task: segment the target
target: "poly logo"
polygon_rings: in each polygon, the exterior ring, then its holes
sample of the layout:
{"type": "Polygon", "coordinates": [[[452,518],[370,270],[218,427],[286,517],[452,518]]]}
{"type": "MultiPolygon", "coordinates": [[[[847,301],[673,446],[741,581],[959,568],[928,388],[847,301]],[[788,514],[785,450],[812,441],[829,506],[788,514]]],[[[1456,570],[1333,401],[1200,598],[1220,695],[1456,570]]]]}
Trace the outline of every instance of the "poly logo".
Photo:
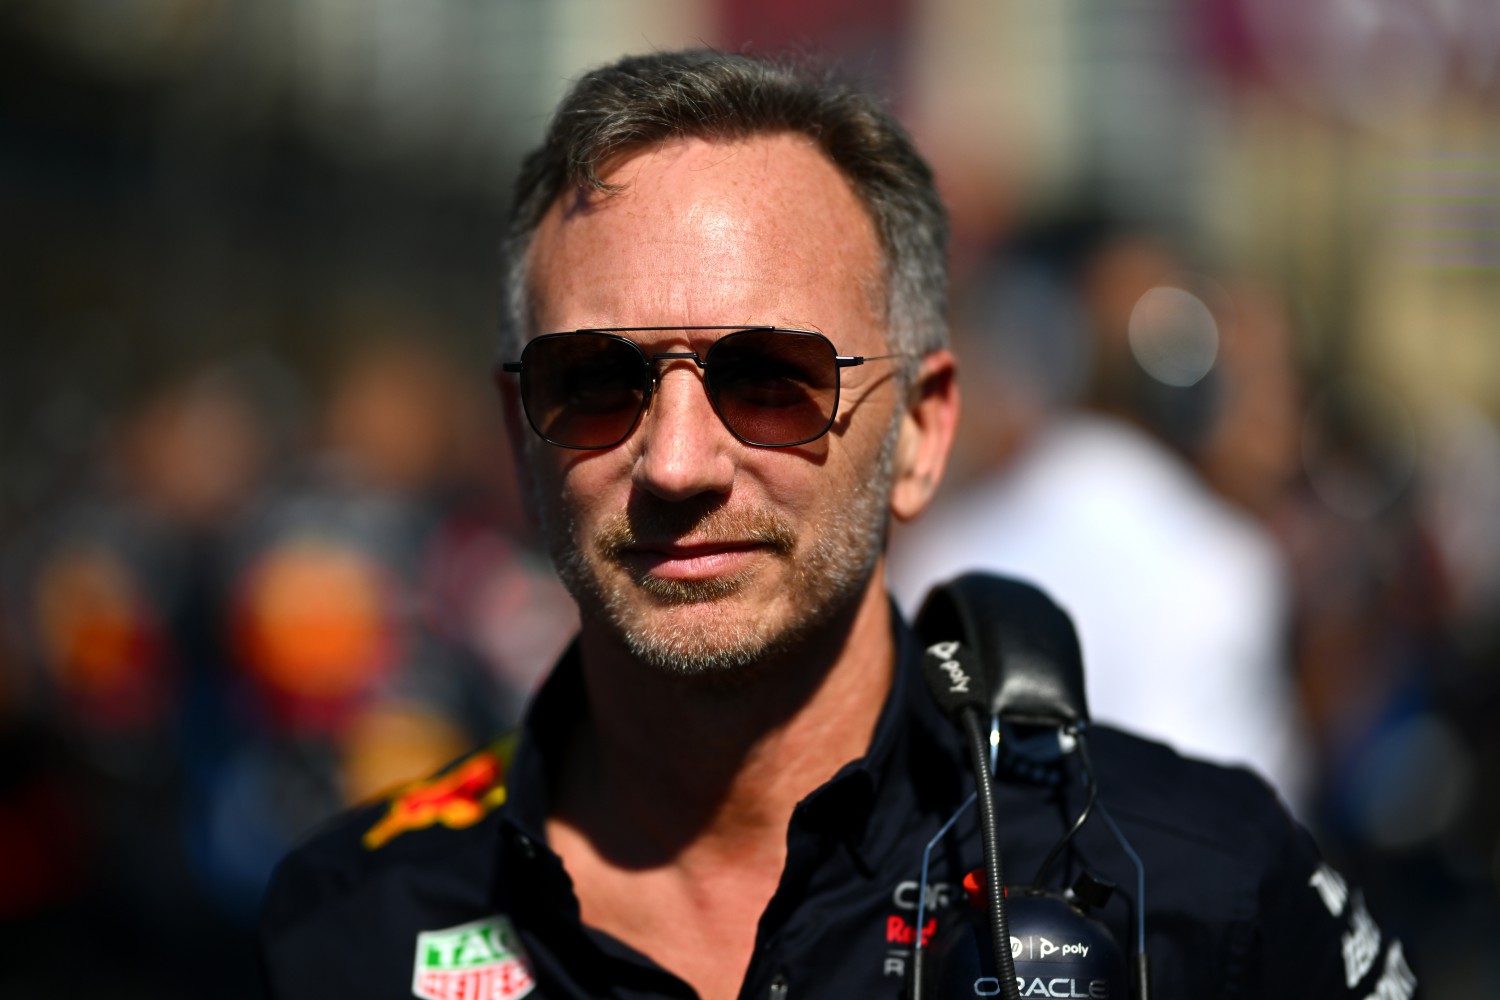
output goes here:
{"type": "Polygon", "coordinates": [[[535,983],[514,930],[507,918],[498,915],[446,929],[423,932],[418,934],[412,986],[412,994],[425,1000],[517,1000],[533,991],[535,983]]]}
{"type": "Polygon", "coordinates": [[[1057,943],[1044,936],[1038,935],[1019,938],[1014,936],[1010,937],[1012,957],[1030,962],[1040,961],[1053,962],[1067,961],[1070,956],[1086,957],[1090,949],[1090,945],[1080,942],[1067,942],[1057,943]]]}

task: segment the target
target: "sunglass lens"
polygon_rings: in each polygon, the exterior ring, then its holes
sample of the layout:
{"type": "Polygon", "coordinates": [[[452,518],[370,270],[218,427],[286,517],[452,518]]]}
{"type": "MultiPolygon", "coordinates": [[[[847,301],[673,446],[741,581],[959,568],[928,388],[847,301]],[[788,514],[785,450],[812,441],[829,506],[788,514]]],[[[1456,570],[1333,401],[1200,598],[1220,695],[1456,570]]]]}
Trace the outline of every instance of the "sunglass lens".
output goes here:
{"type": "Polygon", "coordinates": [[[786,446],[805,443],[822,435],[832,423],[838,400],[838,372],[833,344],[818,334],[768,330],[748,330],[727,335],[715,343],[707,357],[706,378],[709,392],[722,419],[733,432],[747,443],[766,446],[786,446]]]}
{"type": "Polygon", "coordinates": [[[532,341],[523,351],[522,396],[527,415],[539,435],[553,444],[576,448],[607,448],[626,439],[643,411],[649,372],[639,351],[627,341],[600,334],[580,333],[543,337],[532,341]]]}

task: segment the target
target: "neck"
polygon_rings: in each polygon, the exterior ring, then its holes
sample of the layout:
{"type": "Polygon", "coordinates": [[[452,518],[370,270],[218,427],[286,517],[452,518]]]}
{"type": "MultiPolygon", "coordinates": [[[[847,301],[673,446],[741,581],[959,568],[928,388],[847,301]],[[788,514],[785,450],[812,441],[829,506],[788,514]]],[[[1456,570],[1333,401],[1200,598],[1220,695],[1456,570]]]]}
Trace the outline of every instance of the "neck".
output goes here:
{"type": "Polygon", "coordinates": [[[878,568],[859,599],[814,639],[753,668],[753,676],[712,682],[674,676],[631,659],[619,646],[586,627],[581,648],[590,713],[574,738],[561,779],[553,817],[593,843],[595,851],[619,864],[638,869],[689,863],[690,856],[722,860],[752,851],[775,851],[777,866],[794,805],[846,764],[866,751],[891,682],[895,659],[890,612],[878,568]]]}

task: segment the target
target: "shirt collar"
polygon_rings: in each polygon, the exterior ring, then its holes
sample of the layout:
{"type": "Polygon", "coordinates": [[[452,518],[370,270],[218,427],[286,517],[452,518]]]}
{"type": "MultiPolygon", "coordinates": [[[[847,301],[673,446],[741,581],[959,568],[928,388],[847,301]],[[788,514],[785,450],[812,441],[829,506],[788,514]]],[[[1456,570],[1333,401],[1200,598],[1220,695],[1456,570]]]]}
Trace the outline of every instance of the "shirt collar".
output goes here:
{"type": "Polygon", "coordinates": [[[964,770],[954,762],[962,759],[962,747],[954,728],[942,715],[920,679],[923,643],[894,607],[892,616],[897,646],[897,663],[890,690],[866,754],[852,761],[804,801],[810,819],[843,838],[854,855],[871,869],[906,841],[914,824],[930,828],[933,815],[945,815],[963,795],[964,770]]]}
{"type": "Polygon", "coordinates": [[[538,845],[545,844],[545,825],[553,795],[553,783],[561,768],[568,741],[574,728],[586,715],[587,694],[583,683],[578,642],[576,638],[568,647],[536,693],[524,717],[521,734],[511,769],[507,800],[507,821],[514,829],[538,845]]]}
{"type": "MultiPolygon", "coordinates": [[[[922,649],[920,640],[893,605],[892,618],[898,657],[891,685],[866,754],[846,764],[827,783],[810,793],[797,808],[792,824],[844,840],[859,858],[872,865],[901,842],[906,825],[951,807],[964,775],[952,762],[963,751],[955,732],[924,689],[920,676],[922,649]]],[[[552,853],[546,848],[545,825],[567,743],[574,727],[586,714],[586,696],[577,641],[570,645],[535,696],[523,722],[521,737],[510,772],[506,811],[509,835],[529,861],[552,853]]]]}

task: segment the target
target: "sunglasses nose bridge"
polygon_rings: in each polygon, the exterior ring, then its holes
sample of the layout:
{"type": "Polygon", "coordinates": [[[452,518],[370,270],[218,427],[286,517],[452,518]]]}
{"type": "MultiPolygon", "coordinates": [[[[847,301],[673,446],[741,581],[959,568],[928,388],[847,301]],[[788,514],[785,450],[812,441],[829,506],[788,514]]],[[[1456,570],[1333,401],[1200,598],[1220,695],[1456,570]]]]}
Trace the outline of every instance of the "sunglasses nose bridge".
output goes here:
{"type": "Polygon", "coordinates": [[[707,368],[704,360],[695,350],[685,352],[659,352],[645,355],[645,365],[647,372],[647,381],[645,389],[644,410],[649,412],[664,370],[670,368],[677,361],[692,361],[701,372],[707,368]]]}
{"type": "Polygon", "coordinates": [[[696,351],[686,351],[684,352],[659,352],[647,355],[647,365],[654,374],[659,372],[659,363],[664,361],[669,362],[680,360],[692,360],[701,371],[705,366],[705,362],[696,351]]]}

